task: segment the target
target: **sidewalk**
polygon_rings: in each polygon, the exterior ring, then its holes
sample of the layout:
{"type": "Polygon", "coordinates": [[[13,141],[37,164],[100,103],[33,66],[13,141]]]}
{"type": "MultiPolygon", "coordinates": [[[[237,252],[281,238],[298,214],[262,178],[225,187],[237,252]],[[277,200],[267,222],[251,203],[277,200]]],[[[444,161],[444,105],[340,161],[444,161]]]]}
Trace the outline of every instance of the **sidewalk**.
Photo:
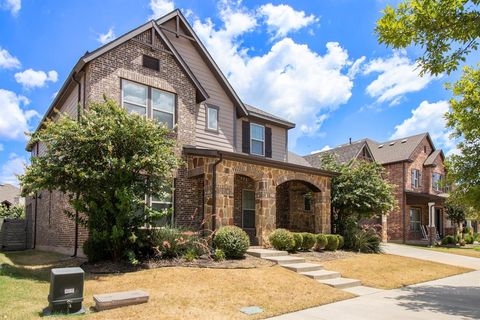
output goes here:
{"type": "Polygon", "coordinates": [[[322,306],[308,309],[272,318],[276,320],[325,319],[359,320],[408,319],[434,319],[438,320],[449,319],[480,319],[480,310],[478,306],[480,294],[480,270],[459,275],[393,290],[384,291],[322,306]]]}
{"type": "Polygon", "coordinates": [[[446,264],[478,270],[480,270],[480,258],[476,258],[441,252],[425,249],[417,248],[413,246],[395,244],[391,243],[388,243],[383,246],[385,253],[408,257],[431,261],[446,264]]]}

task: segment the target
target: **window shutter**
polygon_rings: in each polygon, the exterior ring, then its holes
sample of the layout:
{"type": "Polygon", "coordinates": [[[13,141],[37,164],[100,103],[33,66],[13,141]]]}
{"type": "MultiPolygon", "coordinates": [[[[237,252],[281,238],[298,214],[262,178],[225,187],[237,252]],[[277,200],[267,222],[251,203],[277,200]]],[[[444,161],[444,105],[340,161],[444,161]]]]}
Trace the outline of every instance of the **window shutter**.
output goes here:
{"type": "Polygon", "coordinates": [[[269,158],[272,158],[272,129],[269,127],[265,127],[265,156],[269,158]]]}
{"type": "Polygon", "coordinates": [[[415,171],[413,170],[411,170],[411,185],[412,189],[415,188],[415,171]]]}
{"type": "Polygon", "coordinates": [[[249,154],[250,152],[250,123],[247,121],[242,121],[242,152],[245,153],[249,154]]]}
{"type": "Polygon", "coordinates": [[[422,180],[422,175],[421,171],[419,171],[418,176],[419,176],[418,181],[419,179],[419,184],[418,182],[419,187],[422,187],[422,183],[423,185],[422,180]]]}

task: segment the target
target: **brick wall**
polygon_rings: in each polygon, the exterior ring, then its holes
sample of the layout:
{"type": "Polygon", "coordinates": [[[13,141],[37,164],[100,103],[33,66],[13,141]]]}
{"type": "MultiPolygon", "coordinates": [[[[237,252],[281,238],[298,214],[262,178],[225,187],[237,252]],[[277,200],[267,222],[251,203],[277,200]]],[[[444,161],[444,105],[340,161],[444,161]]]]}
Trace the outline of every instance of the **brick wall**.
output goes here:
{"type": "MultiPolygon", "coordinates": [[[[389,164],[384,166],[386,173],[385,178],[391,183],[395,185],[394,195],[397,201],[398,206],[397,210],[389,213],[387,217],[387,238],[390,240],[399,240],[403,239],[403,213],[404,205],[403,176],[403,163],[395,163],[393,164],[389,164]]],[[[408,218],[405,222],[405,226],[409,224],[408,218]]]]}

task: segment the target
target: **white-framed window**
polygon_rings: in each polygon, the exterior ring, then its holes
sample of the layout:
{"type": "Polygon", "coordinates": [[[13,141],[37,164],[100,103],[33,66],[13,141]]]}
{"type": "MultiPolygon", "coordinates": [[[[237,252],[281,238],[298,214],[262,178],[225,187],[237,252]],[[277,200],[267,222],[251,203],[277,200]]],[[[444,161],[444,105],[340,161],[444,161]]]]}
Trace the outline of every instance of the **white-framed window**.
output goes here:
{"type": "Polygon", "coordinates": [[[420,228],[421,224],[421,212],[420,208],[410,208],[410,229],[417,232],[421,230],[420,228]]]}
{"type": "Polygon", "coordinates": [[[442,179],[442,175],[438,173],[433,173],[432,176],[432,188],[437,191],[441,191],[442,189],[441,185],[442,179]]]}
{"type": "Polygon", "coordinates": [[[420,179],[420,171],[417,169],[413,169],[412,171],[412,175],[411,180],[412,178],[411,185],[412,183],[412,188],[417,188],[419,187],[420,179]]]}
{"type": "Polygon", "coordinates": [[[265,154],[265,127],[262,125],[251,123],[250,126],[250,153],[256,155],[264,156],[265,154]]]}
{"type": "Polygon", "coordinates": [[[251,190],[244,189],[243,191],[242,189],[242,228],[247,229],[254,229],[255,227],[255,191],[251,190]]]}
{"type": "Polygon", "coordinates": [[[168,128],[173,129],[175,122],[175,95],[172,93],[153,88],[130,81],[122,79],[122,105],[130,112],[134,112],[149,117],[166,124],[168,128]]]}
{"type": "Polygon", "coordinates": [[[209,130],[218,131],[218,115],[219,111],[217,107],[213,106],[207,106],[207,129],[209,130]]]}
{"type": "MultiPolygon", "coordinates": [[[[153,195],[148,197],[147,202],[150,207],[154,210],[158,211],[162,211],[173,208],[173,190],[168,190],[170,191],[161,192],[159,196],[155,196],[153,195]]],[[[170,214],[163,216],[157,221],[155,222],[155,226],[160,226],[173,225],[173,211],[170,211],[170,214]]]]}

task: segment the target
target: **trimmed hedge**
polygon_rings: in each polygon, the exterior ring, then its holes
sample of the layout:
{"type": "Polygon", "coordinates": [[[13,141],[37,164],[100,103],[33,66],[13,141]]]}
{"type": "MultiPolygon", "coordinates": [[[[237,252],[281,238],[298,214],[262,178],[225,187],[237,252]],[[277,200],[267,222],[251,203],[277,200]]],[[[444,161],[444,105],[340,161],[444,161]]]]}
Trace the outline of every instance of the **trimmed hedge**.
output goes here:
{"type": "Polygon", "coordinates": [[[213,242],[215,247],[222,250],[225,255],[226,259],[235,259],[242,258],[246,252],[250,245],[249,237],[245,231],[238,227],[234,226],[224,226],[219,229],[216,233],[213,242]]]}
{"type": "Polygon", "coordinates": [[[295,246],[295,240],[293,234],[289,231],[285,229],[275,229],[270,235],[269,238],[270,243],[275,249],[283,251],[291,251],[295,246]]]}
{"type": "Polygon", "coordinates": [[[339,243],[339,239],[338,239],[337,235],[327,235],[327,243],[325,247],[325,250],[330,251],[336,251],[338,247],[339,243]]]}
{"type": "Polygon", "coordinates": [[[293,233],[294,243],[294,247],[290,250],[294,252],[300,250],[302,248],[303,238],[303,237],[301,233],[293,233]]]}
{"type": "Polygon", "coordinates": [[[315,235],[310,233],[305,232],[301,234],[303,238],[301,249],[305,251],[312,249],[316,242],[316,240],[315,235]]]}
{"type": "Polygon", "coordinates": [[[339,243],[337,249],[339,249],[343,248],[344,244],[344,237],[340,235],[336,234],[338,235],[336,235],[339,241],[339,243]]]}
{"type": "Polygon", "coordinates": [[[315,249],[316,251],[320,251],[324,249],[328,242],[327,235],[323,234],[317,234],[316,237],[315,249]]]}
{"type": "Polygon", "coordinates": [[[456,243],[456,241],[455,237],[451,235],[448,235],[446,236],[441,240],[441,244],[444,245],[451,245],[456,243]]]}

